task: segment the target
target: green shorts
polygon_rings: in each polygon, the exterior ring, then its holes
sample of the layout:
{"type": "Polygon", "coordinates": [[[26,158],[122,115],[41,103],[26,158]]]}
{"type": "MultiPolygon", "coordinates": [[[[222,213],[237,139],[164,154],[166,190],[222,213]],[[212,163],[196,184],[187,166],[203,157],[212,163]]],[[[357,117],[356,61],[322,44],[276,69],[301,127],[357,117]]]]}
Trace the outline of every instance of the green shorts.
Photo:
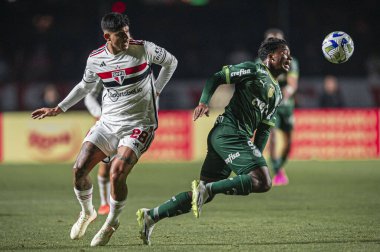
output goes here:
{"type": "Polygon", "coordinates": [[[260,167],[267,166],[265,159],[262,154],[246,134],[231,123],[229,119],[221,116],[217,118],[217,122],[209,134],[207,142],[208,148],[208,152],[202,167],[201,176],[218,180],[228,178],[233,170],[236,175],[247,174],[254,169],[260,167]],[[218,122],[222,118],[222,123],[218,122]]]}
{"type": "Polygon", "coordinates": [[[280,105],[277,110],[276,113],[276,128],[277,128],[285,132],[290,132],[293,130],[294,124],[294,110],[292,106],[282,106],[280,105]]]}

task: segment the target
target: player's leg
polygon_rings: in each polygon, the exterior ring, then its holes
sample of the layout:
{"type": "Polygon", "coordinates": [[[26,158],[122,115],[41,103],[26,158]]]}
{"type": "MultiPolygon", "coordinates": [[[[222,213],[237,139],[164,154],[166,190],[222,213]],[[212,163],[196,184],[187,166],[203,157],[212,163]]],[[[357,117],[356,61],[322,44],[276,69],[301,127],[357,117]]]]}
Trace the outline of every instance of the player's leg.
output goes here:
{"type": "MultiPolygon", "coordinates": [[[[185,191],[173,196],[162,204],[154,208],[150,209],[145,209],[150,218],[156,223],[161,220],[165,218],[172,217],[184,214],[190,212],[192,205],[191,206],[192,195],[192,191],[185,191]]],[[[224,168],[226,166],[223,160],[218,156],[214,154],[209,150],[203,165],[200,177],[200,181],[203,183],[208,183],[216,181],[227,178],[231,172],[229,169],[225,170],[220,169],[220,167],[224,168]],[[219,174],[216,173],[218,168],[219,170],[219,174]],[[215,155],[217,158],[215,160],[215,155]],[[211,169],[216,169],[209,171],[211,169]]],[[[210,202],[213,198],[209,198],[206,202],[210,202]]]]}
{"type": "Polygon", "coordinates": [[[85,233],[88,224],[96,218],[96,212],[94,209],[92,202],[92,193],[93,187],[89,175],[89,173],[96,164],[102,160],[106,156],[97,146],[90,142],[86,141],[83,144],[79,154],[73,168],[74,186],[74,191],[79,202],[81,206],[82,210],[78,219],[76,223],[72,227],[70,235],[71,239],[78,239],[82,237],[85,233]]]}
{"type": "Polygon", "coordinates": [[[284,167],[289,155],[291,148],[292,133],[293,129],[294,121],[293,112],[290,108],[286,108],[283,113],[282,118],[282,123],[280,128],[283,133],[284,139],[284,147],[281,151],[281,153],[277,160],[273,164],[274,172],[275,176],[273,178],[273,185],[276,186],[286,185],[290,182],[286,174],[285,169],[284,167]]]}
{"type": "Polygon", "coordinates": [[[104,224],[102,227],[94,237],[91,243],[91,246],[102,246],[106,245],[109,241],[112,235],[116,230],[120,226],[119,217],[122,211],[126,204],[128,192],[126,181],[128,175],[138,160],[134,150],[126,146],[120,146],[114,159],[111,164],[110,177],[111,188],[110,207],[110,211],[104,224]]]}
{"type": "Polygon", "coordinates": [[[149,126],[150,127],[145,127],[129,129],[125,129],[124,131],[120,131],[120,140],[118,144],[118,148],[117,153],[111,163],[110,178],[111,188],[110,207],[110,211],[104,224],[97,234],[94,237],[91,243],[91,246],[99,246],[106,245],[110,239],[110,238],[119,225],[119,216],[126,204],[128,191],[126,180],[128,175],[142,154],[147,151],[154,138],[154,128],[149,126]]]}
{"type": "Polygon", "coordinates": [[[284,122],[284,115],[283,111],[280,107],[279,109],[276,113],[276,125],[275,127],[271,129],[270,138],[270,157],[272,168],[272,169],[274,176],[274,184],[276,180],[276,175],[277,175],[281,167],[282,159],[281,161],[281,156],[277,152],[279,142],[278,135],[279,131],[283,128],[284,122]]]}
{"type": "MultiPolygon", "coordinates": [[[[160,205],[151,209],[145,208],[139,209],[136,214],[140,229],[140,234],[144,244],[150,245],[150,238],[155,224],[159,221],[163,219],[181,215],[190,212],[192,207],[192,191],[185,191],[174,196],[160,205]]],[[[227,178],[230,175],[231,171],[226,165],[224,161],[213,150],[212,146],[208,146],[208,152],[202,167],[200,178],[204,183],[208,183],[227,178]]],[[[209,197],[206,203],[210,202],[213,198],[209,197]]]]}
{"type": "Polygon", "coordinates": [[[110,209],[109,205],[110,189],[110,163],[101,162],[99,165],[97,180],[98,178],[98,183],[100,198],[100,206],[98,210],[98,214],[105,215],[109,213],[109,209],[110,209]]]}
{"type": "Polygon", "coordinates": [[[211,143],[213,147],[218,154],[225,162],[228,166],[237,176],[205,184],[199,183],[198,187],[194,189],[193,185],[193,208],[195,216],[198,217],[200,212],[199,210],[208,198],[212,197],[220,193],[231,195],[247,195],[254,192],[258,193],[268,191],[271,187],[271,180],[266,162],[261,153],[248,138],[234,128],[230,127],[221,127],[219,130],[215,131],[211,139],[211,143]]]}
{"type": "Polygon", "coordinates": [[[151,237],[155,224],[159,221],[165,218],[172,217],[184,214],[190,212],[191,208],[191,202],[192,198],[191,195],[191,191],[186,191],[178,194],[172,197],[160,205],[151,209],[147,208],[138,209],[136,213],[137,219],[138,224],[140,229],[140,237],[145,245],[151,245],[151,237]]]}

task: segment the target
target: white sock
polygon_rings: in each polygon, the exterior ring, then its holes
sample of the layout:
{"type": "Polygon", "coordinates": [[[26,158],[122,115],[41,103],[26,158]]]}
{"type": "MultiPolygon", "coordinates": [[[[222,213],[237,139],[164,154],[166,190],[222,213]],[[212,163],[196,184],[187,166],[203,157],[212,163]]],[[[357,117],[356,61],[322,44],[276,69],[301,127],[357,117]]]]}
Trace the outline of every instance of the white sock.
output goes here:
{"type": "Polygon", "coordinates": [[[108,204],[109,200],[110,190],[110,182],[109,178],[105,178],[101,176],[98,175],[98,182],[100,197],[101,205],[105,205],[108,204]]]}
{"type": "Polygon", "coordinates": [[[118,222],[118,218],[122,210],[125,206],[127,200],[126,199],[123,201],[115,201],[111,196],[110,198],[110,211],[106,220],[106,223],[108,223],[108,225],[113,226],[118,222]]]}
{"type": "Polygon", "coordinates": [[[87,214],[91,214],[94,209],[92,202],[92,195],[93,187],[90,188],[90,189],[83,191],[81,191],[77,190],[74,186],[74,191],[81,206],[83,211],[87,214]]]}

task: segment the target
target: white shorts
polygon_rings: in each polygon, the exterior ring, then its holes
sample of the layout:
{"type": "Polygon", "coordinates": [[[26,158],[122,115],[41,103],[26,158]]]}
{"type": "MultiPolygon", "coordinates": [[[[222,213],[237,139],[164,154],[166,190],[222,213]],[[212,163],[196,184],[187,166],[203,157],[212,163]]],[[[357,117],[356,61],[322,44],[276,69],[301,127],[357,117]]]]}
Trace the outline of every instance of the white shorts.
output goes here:
{"type": "Polygon", "coordinates": [[[83,141],[83,143],[88,141],[94,144],[107,156],[111,157],[117,153],[117,149],[121,146],[126,146],[133,150],[138,158],[149,148],[154,138],[155,132],[153,126],[132,126],[120,127],[116,130],[112,130],[112,128],[108,127],[103,123],[101,121],[97,121],[95,125],[92,127],[83,141]]]}

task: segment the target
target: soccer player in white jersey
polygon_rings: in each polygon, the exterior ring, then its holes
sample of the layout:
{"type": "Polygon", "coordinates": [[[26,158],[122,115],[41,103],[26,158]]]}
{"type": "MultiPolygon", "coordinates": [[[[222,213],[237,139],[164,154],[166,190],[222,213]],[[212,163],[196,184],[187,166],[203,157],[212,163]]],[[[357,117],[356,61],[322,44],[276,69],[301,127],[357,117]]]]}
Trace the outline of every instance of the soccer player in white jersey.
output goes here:
{"type": "MultiPolygon", "coordinates": [[[[109,213],[110,208],[109,204],[110,186],[110,179],[109,175],[110,171],[110,159],[106,159],[99,163],[97,178],[99,190],[100,200],[100,205],[98,209],[98,214],[105,215],[109,213]]],[[[100,80],[95,87],[84,99],[84,103],[87,109],[92,116],[97,120],[99,120],[101,113],[101,106],[98,101],[99,96],[103,90],[103,85],[100,80]]]]}
{"type": "Polygon", "coordinates": [[[119,225],[119,216],[126,203],[128,191],[126,181],[128,175],[140,157],[149,147],[152,142],[158,124],[157,119],[156,98],[170,79],[176,68],[177,64],[176,58],[164,49],[150,42],[132,40],[129,31],[129,21],[127,15],[116,13],[109,13],[102,18],[101,25],[107,43],[90,54],[82,81],[78,83],[63,101],[54,108],[41,108],[34,111],[31,115],[33,119],[42,119],[48,116],[55,116],[67,110],[86,96],[95,86],[99,80],[103,83],[105,90],[102,96],[102,115],[85,138],[78,156],[73,168],[74,190],[82,209],[79,218],[72,228],[70,235],[71,239],[80,239],[85,233],[87,227],[97,216],[92,203],[92,185],[89,174],[93,167],[105,158],[114,155],[110,172],[111,193],[110,202],[110,212],[104,224],[91,241],[91,246],[97,246],[106,245],[112,235],[119,225]],[[157,64],[161,66],[160,72],[155,82],[151,71],[151,64],[157,64]]]}

